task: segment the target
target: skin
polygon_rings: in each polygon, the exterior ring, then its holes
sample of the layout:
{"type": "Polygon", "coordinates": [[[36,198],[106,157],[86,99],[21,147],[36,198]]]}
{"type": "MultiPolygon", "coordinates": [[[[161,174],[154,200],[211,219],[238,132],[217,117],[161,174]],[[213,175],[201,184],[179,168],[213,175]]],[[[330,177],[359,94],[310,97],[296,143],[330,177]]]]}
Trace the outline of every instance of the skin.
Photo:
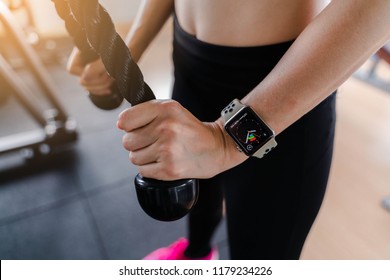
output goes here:
{"type": "MultiPolygon", "coordinates": [[[[390,39],[390,0],[334,0],[329,4],[321,0],[297,0],[285,1],[247,0],[244,5],[242,1],[228,0],[145,0],[140,8],[139,13],[127,38],[128,45],[135,59],[139,59],[171,13],[175,4],[177,17],[183,29],[205,42],[231,46],[254,46],[282,42],[296,38],[295,42],[269,75],[241,101],[250,106],[270,125],[277,135],[317,105],[334,91],[378,49],[390,39]]],[[[146,177],[167,180],[183,178],[209,178],[241,163],[248,158],[237,150],[234,143],[224,131],[222,119],[209,123],[201,122],[179,104],[171,100],[154,100],[127,109],[120,114],[117,126],[124,131],[123,145],[130,153],[130,161],[138,166],[139,172],[146,177]]],[[[83,67],[78,60],[78,52],[74,51],[69,62],[69,71],[74,74],[80,76],[80,83],[87,89],[97,94],[107,94],[112,81],[107,75],[100,60],[83,67]]]]}

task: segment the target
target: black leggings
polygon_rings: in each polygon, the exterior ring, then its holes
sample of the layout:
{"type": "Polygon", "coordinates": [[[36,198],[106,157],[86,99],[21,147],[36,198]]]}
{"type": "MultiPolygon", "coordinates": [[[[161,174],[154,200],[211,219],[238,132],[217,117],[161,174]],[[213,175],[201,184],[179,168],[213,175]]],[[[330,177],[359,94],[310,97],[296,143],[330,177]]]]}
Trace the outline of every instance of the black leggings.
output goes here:
{"type": "MultiPolygon", "coordinates": [[[[200,196],[197,204],[189,216],[189,234],[190,246],[188,251],[201,254],[209,250],[212,235],[222,217],[223,198],[225,199],[230,255],[231,259],[298,259],[307,236],[320,208],[326,188],[332,157],[335,122],[335,93],[276,137],[279,146],[263,159],[251,158],[240,165],[213,178],[200,181],[200,196]]],[[[234,98],[242,98],[262,81],[288,49],[292,42],[256,47],[235,47],[219,46],[203,42],[182,30],[176,19],[175,23],[173,56],[175,81],[173,89],[173,97],[202,121],[213,121],[218,118],[222,109],[234,98]]]]}

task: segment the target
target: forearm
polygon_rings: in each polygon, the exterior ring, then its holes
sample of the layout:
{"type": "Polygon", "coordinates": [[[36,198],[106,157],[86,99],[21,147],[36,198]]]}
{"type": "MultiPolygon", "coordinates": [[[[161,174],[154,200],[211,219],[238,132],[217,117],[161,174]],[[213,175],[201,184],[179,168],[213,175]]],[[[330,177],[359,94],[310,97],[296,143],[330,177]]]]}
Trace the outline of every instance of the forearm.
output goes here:
{"type": "Polygon", "coordinates": [[[141,4],[136,17],[128,34],[126,38],[126,42],[128,46],[131,51],[133,58],[136,62],[139,60],[143,53],[151,42],[161,29],[164,24],[169,17],[172,13],[174,9],[174,0],[144,0],[141,4]]]}
{"type": "Polygon", "coordinates": [[[246,104],[252,106],[258,114],[262,116],[278,134],[318,104],[337,88],[373,53],[390,38],[390,0],[334,0],[317,18],[312,21],[297,39],[289,50],[269,75],[249,94],[242,101],[246,104]]]}

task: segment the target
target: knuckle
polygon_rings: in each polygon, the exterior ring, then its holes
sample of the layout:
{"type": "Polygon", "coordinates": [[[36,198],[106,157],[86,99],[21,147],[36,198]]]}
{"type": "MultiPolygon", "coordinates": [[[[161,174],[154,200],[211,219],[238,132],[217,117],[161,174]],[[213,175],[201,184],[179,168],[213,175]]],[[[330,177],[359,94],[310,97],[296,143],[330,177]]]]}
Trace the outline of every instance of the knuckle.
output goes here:
{"type": "Polygon", "coordinates": [[[138,158],[136,154],[132,152],[130,152],[129,155],[130,162],[135,165],[137,165],[138,161],[138,158]]]}
{"type": "Polygon", "coordinates": [[[174,137],[175,135],[180,133],[180,128],[182,123],[178,117],[181,113],[182,109],[181,105],[177,102],[173,100],[169,100],[163,102],[158,105],[162,106],[160,108],[161,115],[162,117],[156,128],[159,134],[165,137],[174,137]]]}
{"type": "Polygon", "coordinates": [[[165,112],[170,115],[177,115],[181,113],[183,109],[183,107],[177,101],[173,100],[169,100],[162,102],[160,105],[163,112],[165,112]]]}
{"type": "Polygon", "coordinates": [[[180,122],[174,118],[166,118],[163,122],[158,125],[157,130],[160,137],[166,141],[174,141],[182,132],[182,130],[180,122]]]}
{"type": "Polygon", "coordinates": [[[158,129],[160,138],[165,139],[163,140],[171,142],[170,141],[175,138],[175,134],[174,123],[171,121],[167,121],[166,123],[165,121],[163,125],[162,123],[158,129]]]}
{"type": "Polygon", "coordinates": [[[129,151],[131,151],[133,147],[132,146],[132,142],[130,138],[129,134],[125,134],[122,138],[122,144],[125,149],[129,151]]]}
{"type": "Polygon", "coordinates": [[[166,143],[161,145],[160,144],[159,153],[159,158],[165,162],[170,162],[173,160],[174,154],[174,149],[172,145],[168,143],[166,143]]]}

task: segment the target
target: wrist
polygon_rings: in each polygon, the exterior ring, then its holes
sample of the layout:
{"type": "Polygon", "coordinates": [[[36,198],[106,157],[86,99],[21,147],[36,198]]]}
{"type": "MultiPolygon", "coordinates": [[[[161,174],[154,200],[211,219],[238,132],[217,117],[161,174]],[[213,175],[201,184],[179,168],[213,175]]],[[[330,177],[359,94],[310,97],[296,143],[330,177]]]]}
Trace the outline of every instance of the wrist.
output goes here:
{"type": "Polygon", "coordinates": [[[232,139],[226,132],[224,126],[224,122],[222,118],[220,118],[214,122],[216,133],[218,134],[221,150],[221,157],[219,161],[222,165],[221,167],[221,171],[225,171],[236,166],[245,161],[248,157],[238,149],[236,143],[232,139]]]}
{"type": "Polygon", "coordinates": [[[143,53],[143,47],[138,44],[134,42],[130,42],[132,43],[128,43],[127,45],[131,54],[131,56],[134,62],[137,63],[138,63],[143,53]]]}

